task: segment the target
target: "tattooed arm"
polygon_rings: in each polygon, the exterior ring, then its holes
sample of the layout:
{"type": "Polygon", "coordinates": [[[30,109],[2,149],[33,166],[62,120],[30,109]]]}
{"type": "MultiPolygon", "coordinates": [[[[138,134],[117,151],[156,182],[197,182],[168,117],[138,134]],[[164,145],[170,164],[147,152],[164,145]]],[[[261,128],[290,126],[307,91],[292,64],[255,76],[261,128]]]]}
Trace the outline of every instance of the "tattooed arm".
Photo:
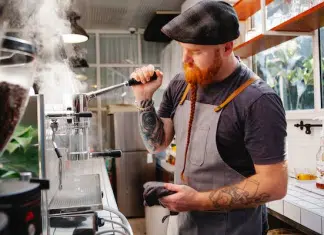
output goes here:
{"type": "Polygon", "coordinates": [[[240,208],[255,207],[265,203],[269,201],[278,200],[282,198],[286,195],[288,180],[286,161],[271,165],[255,165],[256,174],[248,178],[237,184],[225,187],[209,192],[204,193],[206,210],[227,210],[240,208]]]}
{"type": "Polygon", "coordinates": [[[148,150],[153,153],[159,152],[165,149],[171,142],[173,138],[174,134],[173,124],[171,118],[160,118],[157,114],[153,105],[153,100],[143,100],[140,104],[143,110],[139,111],[139,122],[140,132],[145,145],[148,150]]]}
{"type": "Polygon", "coordinates": [[[227,186],[207,192],[199,192],[185,185],[165,184],[165,187],[169,190],[178,192],[174,194],[160,199],[162,204],[172,211],[227,211],[235,209],[249,208],[256,207],[267,202],[280,199],[285,196],[287,189],[287,175],[286,162],[269,165],[255,165],[256,170],[256,174],[236,184],[227,186]]]}

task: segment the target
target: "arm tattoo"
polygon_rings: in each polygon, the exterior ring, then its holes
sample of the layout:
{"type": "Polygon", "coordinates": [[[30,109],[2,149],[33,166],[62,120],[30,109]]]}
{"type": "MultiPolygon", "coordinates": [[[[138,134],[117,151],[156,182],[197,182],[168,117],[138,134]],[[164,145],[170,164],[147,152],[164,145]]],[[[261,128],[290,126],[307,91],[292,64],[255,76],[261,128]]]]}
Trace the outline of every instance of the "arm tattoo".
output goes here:
{"type": "Polygon", "coordinates": [[[213,205],[216,210],[226,210],[231,209],[251,207],[255,207],[264,203],[267,202],[270,197],[270,195],[266,193],[261,193],[258,191],[260,183],[256,180],[251,179],[247,179],[238,185],[231,186],[227,187],[217,190],[210,192],[209,198],[213,205]]]}
{"type": "Polygon", "coordinates": [[[154,151],[164,143],[165,136],[164,129],[164,125],[162,121],[158,115],[157,115],[153,105],[153,101],[151,100],[143,100],[145,101],[141,101],[141,106],[142,108],[146,108],[146,110],[142,111],[139,112],[139,123],[141,135],[143,139],[144,143],[148,150],[153,151],[154,151]]]}

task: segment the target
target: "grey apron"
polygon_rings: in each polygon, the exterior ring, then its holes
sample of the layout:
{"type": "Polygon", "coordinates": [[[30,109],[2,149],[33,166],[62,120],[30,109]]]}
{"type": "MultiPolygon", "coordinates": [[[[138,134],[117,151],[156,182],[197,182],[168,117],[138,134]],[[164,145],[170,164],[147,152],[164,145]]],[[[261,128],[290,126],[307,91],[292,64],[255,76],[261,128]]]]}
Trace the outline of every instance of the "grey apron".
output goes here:
{"type": "MultiPolygon", "coordinates": [[[[191,139],[188,151],[185,175],[188,176],[188,182],[182,182],[180,174],[183,168],[187,134],[187,126],[189,118],[190,108],[190,101],[185,100],[188,91],[188,87],[183,95],[181,103],[177,107],[173,121],[175,130],[177,147],[176,156],[176,161],[175,184],[186,184],[198,191],[207,191],[234,184],[241,181],[246,178],[227,165],[222,159],[217,148],[216,141],[216,134],[219,120],[223,107],[227,104],[255,80],[251,78],[231,95],[224,103],[217,107],[207,104],[197,102],[195,114],[192,128],[191,139]]],[[[205,235],[210,234],[225,235],[262,235],[264,230],[263,226],[264,220],[265,206],[260,206],[256,208],[235,210],[228,212],[212,212],[192,211],[179,213],[178,218],[179,235],[205,235]]]]}

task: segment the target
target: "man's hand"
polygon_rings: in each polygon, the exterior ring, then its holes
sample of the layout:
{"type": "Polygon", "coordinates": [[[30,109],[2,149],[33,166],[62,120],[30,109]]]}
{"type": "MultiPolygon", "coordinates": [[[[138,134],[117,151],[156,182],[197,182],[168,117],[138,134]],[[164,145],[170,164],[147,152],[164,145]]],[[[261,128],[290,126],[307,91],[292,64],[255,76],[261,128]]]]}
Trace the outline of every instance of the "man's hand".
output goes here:
{"type": "Polygon", "coordinates": [[[139,68],[138,68],[129,76],[140,82],[142,82],[142,84],[138,85],[132,87],[136,101],[141,102],[139,101],[152,99],[152,97],[155,91],[161,86],[162,82],[163,74],[162,72],[158,70],[154,70],[154,66],[153,65],[150,65],[139,68]],[[151,76],[153,76],[154,72],[155,72],[157,76],[157,80],[153,81],[150,81],[151,76]]]}
{"type": "Polygon", "coordinates": [[[165,186],[168,190],[175,191],[176,193],[172,195],[164,197],[160,199],[161,204],[169,209],[170,211],[179,212],[198,210],[201,210],[201,204],[200,193],[188,186],[184,185],[178,185],[166,183],[165,186]]]}

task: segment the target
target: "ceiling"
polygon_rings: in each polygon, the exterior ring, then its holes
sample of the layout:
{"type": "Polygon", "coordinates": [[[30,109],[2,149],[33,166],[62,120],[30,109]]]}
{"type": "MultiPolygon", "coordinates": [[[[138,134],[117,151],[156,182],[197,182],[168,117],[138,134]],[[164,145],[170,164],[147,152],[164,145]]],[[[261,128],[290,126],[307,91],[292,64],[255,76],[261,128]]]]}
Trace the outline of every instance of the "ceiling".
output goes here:
{"type": "MultiPolygon", "coordinates": [[[[88,30],[90,29],[113,30],[126,30],[131,27],[134,27],[138,29],[145,29],[157,11],[165,11],[180,12],[183,3],[183,9],[186,9],[200,0],[67,0],[60,0],[64,2],[72,1],[72,9],[80,14],[81,18],[79,25],[88,30]]],[[[7,14],[0,15],[0,23],[9,18],[11,27],[18,28],[20,24],[19,14],[13,14],[15,11],[15,7],[20,2],[28,1],[28,10],[23,10],[27,12],[31,11],[35,8],[29,6],[37,5],[39,0],[0,0],[0,12],[3,5],[10,2],[14,2],[16,4],[7,4],[8,7],[7,14]]],[[[224,0],[232,4],[240,0],[224,0]]]]}
{"type": "Polygon", "coordinates": [[[80,25],[86,29],[127,29],[130,27],[141,28],[145,28],[157,10],[158,11],[181,11],[181,5],[185,0],[75,0],[73,8],[79,12],[81,16],[80,25]]]}
{"type": "MultiPolygon", "coordinates": [[[[130,27],[141,28],[145,29],[150,20],[154,15],[156,11],[181,11],[181,5],[186,0],[73,0],[73,8],[80,13],[81,17],[79,24],[86,29],[120,29],[125,30],[130,27]]],[[[187,0],[190,6],[192,2],[196,2],[199,0],[187,0]]],[[[239,0],[225,0],[232,4],[239,0]]]]}

